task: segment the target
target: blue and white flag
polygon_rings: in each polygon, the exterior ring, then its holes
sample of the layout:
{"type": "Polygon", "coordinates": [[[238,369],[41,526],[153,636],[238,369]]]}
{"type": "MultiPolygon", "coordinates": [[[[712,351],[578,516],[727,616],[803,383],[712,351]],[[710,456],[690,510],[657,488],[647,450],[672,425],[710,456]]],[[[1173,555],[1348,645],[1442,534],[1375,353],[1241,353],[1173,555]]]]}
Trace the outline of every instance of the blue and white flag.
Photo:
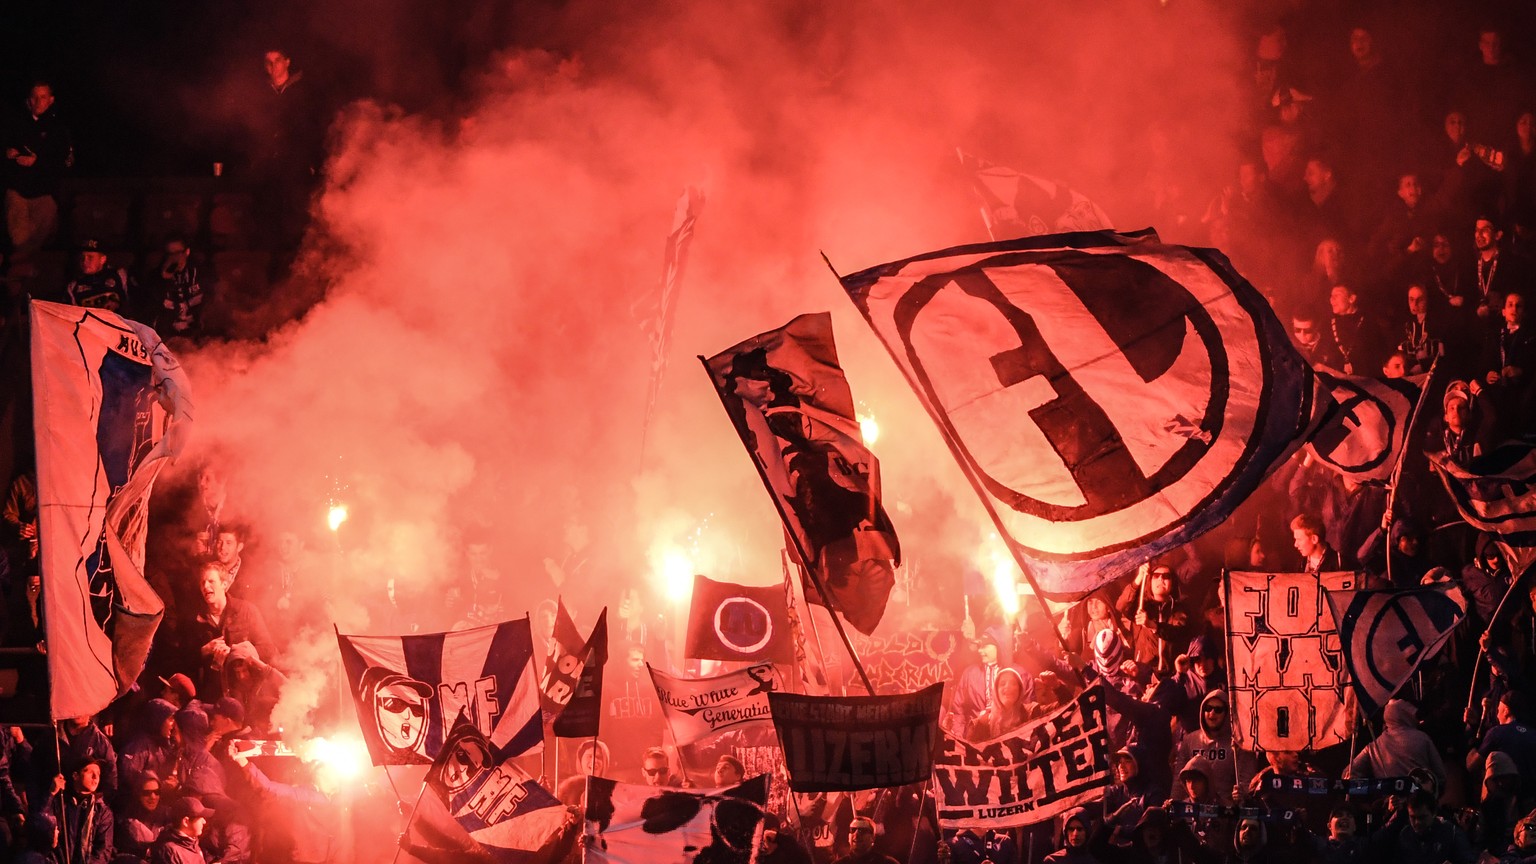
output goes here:
{"type": "Polygon", "coordinates": [[[1536,445],[1524,442],[1508,442],[1463,465],[1443,454],[1431,454],[1429,461],[1439,475],[1463,519],[1477,530],[1499,535],[1521,534],[1536,531],[1536,445]]]}
{"type": "Polygon", "coordinates": [[[1113,223],[1099,206],[1075,190],[1053,181],[994,164],[957,150],[962,168],[970,174],[973,188],[982,201],[981,214],[991,239],[1048,234],[1072,231],[1091,231],[1113,229],[1113,223]]]}
{"type": "Polygon", "coordinates": [[[394,636],[359,636],[338,634],[338,642],[364,739],[375,765],[426,763],[435,760],[454,721],[462,714],[499,750],[515,756],[543,745],[539,681],[534,671],[530,620],[526,617],[499,624],[441,633],[394,636]]]}
{"type": "Polygon", "coordinates": [[[1375,590],[1329,590],[1326,595],[1336,623],[1344,661],[1362,714],[1370,715],[1380,711],[1421,665],[1440,651],[1467,612],[1467,601],[1460,587],[1449,582],[1399,589],[1375,590]]]}
{"type": "Polygon", "coordinates": [[[1389,482],[1409,436],[1409,426],[1420,398],[1426,376],[1395,379],[1345,375],[1329,369],[1315,368],[1323,399],[1331,397],[1332,404],[1327,417],[1310,437],[1307,446],[1321,463],[1351,479],[1363,483],[1384,484],[1389,482]]]}
{"type": "Polygon", "coordinates": [[[1315,423],[1314,377],[1264,298],[1215,250],[1165,245],[1149,230],[1137,233],[1085,232],[958,247],[886,264],[844,277],[841,284],[885,345],[933,418],[1018,559],[1032,570],[1044,592],[1056,598],[1082,596],[1162,552],[1189,541],[1225,520],[1302,441],[1315,423]]]}
{"type": "Polygon", "coordinates": [[[143,574],[149,498],[158,472],[175,458],[187,436],[192,414],[189,385],[183,370],[152,329],[104,310],[33,301],[30,308],[32,373],[41,559],[53,719],[95,714],[128,690],[142,671],[165,606],[143,574]]]}
{"type": "Polygon", "coordinates": [[[569,814],[559,800],[517,765],[505,751],[498,751],[477,727],[461,718],[443,745],[424,780],[431,795],[423,797],[412,827],[426,846],[470,853],[481,860],[510,864],[554,859],[553,848],[559,844],[569,814]]]}

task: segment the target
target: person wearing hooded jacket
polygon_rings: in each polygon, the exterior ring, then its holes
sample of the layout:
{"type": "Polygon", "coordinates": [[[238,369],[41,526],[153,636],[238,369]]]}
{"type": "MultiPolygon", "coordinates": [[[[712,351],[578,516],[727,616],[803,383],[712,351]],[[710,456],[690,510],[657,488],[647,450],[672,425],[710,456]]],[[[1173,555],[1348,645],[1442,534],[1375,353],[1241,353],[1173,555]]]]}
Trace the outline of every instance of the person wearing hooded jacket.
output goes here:
{"type": "Polygon", "coordinates": [[[1164,798],[1160,789],[1155,788],[1141,766],[1149,762],[1144,748],[1139,745],[1132,744],[1117,751],[1111,756],[1112,784],[1104,789],[1103,807],[1108,821],[1123,828],[1136,823],[1144,810],[1160,803],[1164,798]]]}
{"type": "Polygon", "coordinates": [[[1101,860],[1093,855],[1089,848],[1089,841],[1093,831],[1092,820],[1086,808],[1078,807],[1067,811],[1063,816],[1060,849],[1045,856],[1043,864],[1105,864],[1101,860]]]}
{"type": "Polygon", "coordinates": [[[1276,851],[1270,848],[1267,827],[1263,820],[1254,816],[1246,816],[1238,822],[1232,834],[1232,841],[1222,859],[1223,864],[1277,864],[1279,857],[1276,851]]]}
{"type": "Polygon", "coordinates": [[[1185,655],[1190,662],[1189,668],[1178,674],[1177,678],[1184,688],[1187,698],[1186,706],[1188,710],[1181,712],[1179,718],[1182,729],[1191,730],[1198,728],[1201,720],[1199,715],[1200,701],[1213,690],[1225,691],[1226,687],[1226,675],[1222,665],[1222,650],[1215,638],[1207,633],[1191,638],[1185,655]]]}
{"type": "Polygon", "coordinates": [[[967,735],[969,741],[984,741],[1001,736],[1021,726],[1035,716],[1035,707],[1032,703],[1033,680],[1013,667],[1004,667],[993,677],[991,707],[976,718],[970,725],[967,735]]]}
{"type": "Polygon", "coordinates": [[[177,774],[180,758],[180,750],[174,718],[178,709],[172,702],[156,698],[147,702],[141,712],[139,733],[120,751],[118,759],[118,777],[131,777],[149,771],[160,777],[163,784],[174,788],[179,778],[177,774]]]}
{"type": "MultiPolygon", "coordinates": [[[[1211,792],[1222,805],[1231,805],[1238,775],[1237,758],[1245,758],[1243,776],[1253,776],[1254,766],[1247,761],[1252,757],[1241,756],[1233,745],[1228,700],[1224,690],[1211,690],[1201,699],[1199,713],[1199,728],[1184,735],[1174,754],[1174,763],[1184,765],[1197,755],[1207,760],[1210,766],[1211,792]]],[[[1178,791],[1175,787],[1174,798],[1178,791]]]]}
{"type": "Polygon", "coordinates": [[[1438,788],[1445,789],[1446,771],[1438,748],[1428,735],[1417,727],[1417,711],[1412,703],[1399,699],[1391,699],[1383,711],[1384,729],[1380,735],[1360,751],[1349,764],[1347,776],[1353,778],[1406,777],[1415,769],[1424,769],[1434,776],[1438,788]]]}
{"type": "MultiPolygon", "coordinates": [[[[1175,781],[1175,791],[1169,803],[1176,802],[1220,807],[1224,804],[1216,795],[1210,777],[1212,764],[1203,756],[1197,755],[1190,758],[1179,772],[1175,781]]],[[[1194,834],[1209,849],[1224,848],[1230,834],[1224,818],[1212,818],[1196,817],[1187,820],[1194,834]]]]}

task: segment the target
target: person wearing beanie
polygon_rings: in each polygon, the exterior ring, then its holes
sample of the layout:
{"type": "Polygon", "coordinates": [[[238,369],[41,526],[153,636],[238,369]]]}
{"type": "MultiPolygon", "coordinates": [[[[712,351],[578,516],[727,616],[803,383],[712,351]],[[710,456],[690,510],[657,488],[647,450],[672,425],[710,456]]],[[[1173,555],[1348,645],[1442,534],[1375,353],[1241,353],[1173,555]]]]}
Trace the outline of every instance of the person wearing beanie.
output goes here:
{"type": "Polygon", "coordinates": [[[224,766],[212,755],[211,748],[220,740],[212,737],[210,719],[199,704],[182,709],[175,717],[182,744],[178,773],[178,787],[181,794],[194,796],[206,803],[216,802],[226,797],[226,779],[224,766]]]}

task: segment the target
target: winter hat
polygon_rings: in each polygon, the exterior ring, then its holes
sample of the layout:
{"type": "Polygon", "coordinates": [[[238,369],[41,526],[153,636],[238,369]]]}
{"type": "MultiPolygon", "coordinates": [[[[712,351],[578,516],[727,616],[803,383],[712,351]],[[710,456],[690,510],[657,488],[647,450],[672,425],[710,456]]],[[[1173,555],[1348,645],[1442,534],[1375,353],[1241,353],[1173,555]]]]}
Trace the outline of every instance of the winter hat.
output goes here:
{"type": "Polygon", "coordinates": [[[1101,630],[1095,637],[1093,646],[1094,658],[1094,665],[1100,674],[1105,675],[1117,674],[1118,669],[1124,658],[1124,646],[1118,634],[1112,629],[1101,630]]]}

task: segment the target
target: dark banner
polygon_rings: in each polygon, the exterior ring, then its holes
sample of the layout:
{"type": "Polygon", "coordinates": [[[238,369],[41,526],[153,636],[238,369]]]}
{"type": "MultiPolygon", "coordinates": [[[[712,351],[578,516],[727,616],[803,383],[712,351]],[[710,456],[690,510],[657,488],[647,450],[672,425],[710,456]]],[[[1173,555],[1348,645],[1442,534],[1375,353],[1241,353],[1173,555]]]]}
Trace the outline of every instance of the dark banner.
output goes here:
{"type": "Polygon", "coordinates": [[[939,714],[943,693],[943,683],[937,683],[917,692],[889,696],[825,697],[773,692],[768,694],[774,725],[779,735],[793,791],[800,792],[854,791],[900,786],[925,781],[931,773],[935,751],[940,746],[939,714]]]}
{"type": "Polygon", "coordinates": [[[602,688],[604,668],[608,659],[608,636],[605,606],[586,642],[588,654],[573,694],[563,711],[556,718],[553,725],[554,735],[563,738],[597,737],[603,711],[602,688]]]}
{"type": "Polygon", "coordinates": [[[945,735],[944,749],[935,761],[933,790],[940,824],[944,829],[977,828],[1012,828],[1044,821],[1100,796],[1102,788],[1110,783],[1110,745],[1102,687],[1094,686],[1054,713],[987,742],[972,743],[945,735]]]}

